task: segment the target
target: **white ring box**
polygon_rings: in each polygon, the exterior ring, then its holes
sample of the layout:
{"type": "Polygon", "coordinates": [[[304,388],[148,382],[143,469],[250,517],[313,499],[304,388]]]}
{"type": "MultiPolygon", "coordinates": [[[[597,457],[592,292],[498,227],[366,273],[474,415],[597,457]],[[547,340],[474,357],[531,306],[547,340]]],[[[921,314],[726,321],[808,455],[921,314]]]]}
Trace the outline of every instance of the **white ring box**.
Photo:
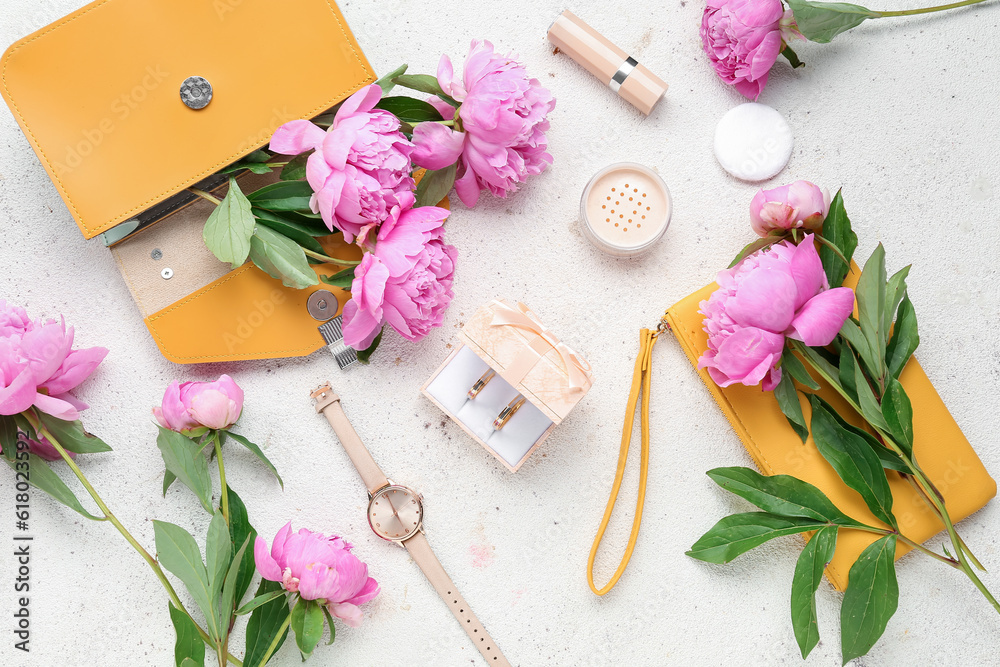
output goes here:
{"type": "Polygon", "coordinates": [[[465,431],[512,472],[516,472],[531,454],[566,417],[592,386],[593,378],[589,364],[542,325],[538,318],[523,303],[512,306],[504,301],[496,300],[477,310],[459,333],[459,345],[420,390],[465,431]],[[528,399],[499,432],[493,429],[493,422],[504,407],[519,394],[528,399]],[[491,368],[497,373],[473,400],[468,398],[469,390],[491,368]]]}

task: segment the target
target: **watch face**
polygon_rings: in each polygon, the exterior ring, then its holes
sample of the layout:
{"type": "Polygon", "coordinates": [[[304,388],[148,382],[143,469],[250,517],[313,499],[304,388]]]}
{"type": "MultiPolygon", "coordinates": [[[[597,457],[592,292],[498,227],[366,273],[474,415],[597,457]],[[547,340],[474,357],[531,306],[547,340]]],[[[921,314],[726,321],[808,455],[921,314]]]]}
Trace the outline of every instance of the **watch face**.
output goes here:
{"type": "Polygon", "coordinates": [[[423,509],[421,500],[416,492],[404,486],[390,485],[379,490],[369,502],[368,515],[369,524],[376,534],[386,540],[399,541],[409,538],[419,530],[422,522],[423,509]]]}

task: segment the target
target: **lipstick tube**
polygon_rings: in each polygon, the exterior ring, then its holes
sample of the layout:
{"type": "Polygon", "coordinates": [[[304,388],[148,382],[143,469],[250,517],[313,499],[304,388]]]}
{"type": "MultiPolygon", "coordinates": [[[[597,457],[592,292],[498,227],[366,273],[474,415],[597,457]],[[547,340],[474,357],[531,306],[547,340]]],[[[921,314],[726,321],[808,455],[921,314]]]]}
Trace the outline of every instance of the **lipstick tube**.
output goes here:
{"type": "Polygon", "coordinates": [[[550,42],[598,78],[620,96],[647,115],[665,93],[668,87],[665,82],[567,9],[550,26],[547,36],[550,42]]]}

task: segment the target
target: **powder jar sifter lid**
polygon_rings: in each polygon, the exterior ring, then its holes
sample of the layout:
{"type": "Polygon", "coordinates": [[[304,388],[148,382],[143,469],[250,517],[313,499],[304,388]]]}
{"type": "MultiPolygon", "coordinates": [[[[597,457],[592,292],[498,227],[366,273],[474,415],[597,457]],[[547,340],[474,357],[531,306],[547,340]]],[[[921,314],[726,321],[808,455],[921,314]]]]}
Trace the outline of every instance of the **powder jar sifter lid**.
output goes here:
{"type": "Polygon", "coordinates": [[[629,257],[640,255],[650,250],[663,235],[669,225],[672,209],[670,193],[661,177],[649,168],[635,163],[615,163],[599,171],[585,186],[581,200],[581,220],[584,233],[595,246],[612,255],[629,257]]]}

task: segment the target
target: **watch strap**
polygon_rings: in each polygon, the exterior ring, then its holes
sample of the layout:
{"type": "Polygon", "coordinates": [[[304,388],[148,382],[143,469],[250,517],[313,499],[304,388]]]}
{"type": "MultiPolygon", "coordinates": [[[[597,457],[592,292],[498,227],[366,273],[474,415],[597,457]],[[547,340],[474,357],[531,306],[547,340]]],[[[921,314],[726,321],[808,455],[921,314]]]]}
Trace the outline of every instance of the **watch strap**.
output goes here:
{"type": "Polygon", "coordinates": [[[316,411],[326,417],[336,434],[341,444],[356,468],[370,494],[385,486],[389,483],[388,478],[379,467],[363,443],[344,412],[340,402],[340,398],[332,389],[329,384],[325,384],[314,391],[311,395],[316,402],[316,411]]]}
{"type": "Polygon", "coordinates": [[[402,543],[451,611],[486,661],[488,665],[498,667],[511,667],[509,663],[479,620],[471,610],[468,604],[459,592],[432,550],[423,532],[419,532],[402,543]]]}

